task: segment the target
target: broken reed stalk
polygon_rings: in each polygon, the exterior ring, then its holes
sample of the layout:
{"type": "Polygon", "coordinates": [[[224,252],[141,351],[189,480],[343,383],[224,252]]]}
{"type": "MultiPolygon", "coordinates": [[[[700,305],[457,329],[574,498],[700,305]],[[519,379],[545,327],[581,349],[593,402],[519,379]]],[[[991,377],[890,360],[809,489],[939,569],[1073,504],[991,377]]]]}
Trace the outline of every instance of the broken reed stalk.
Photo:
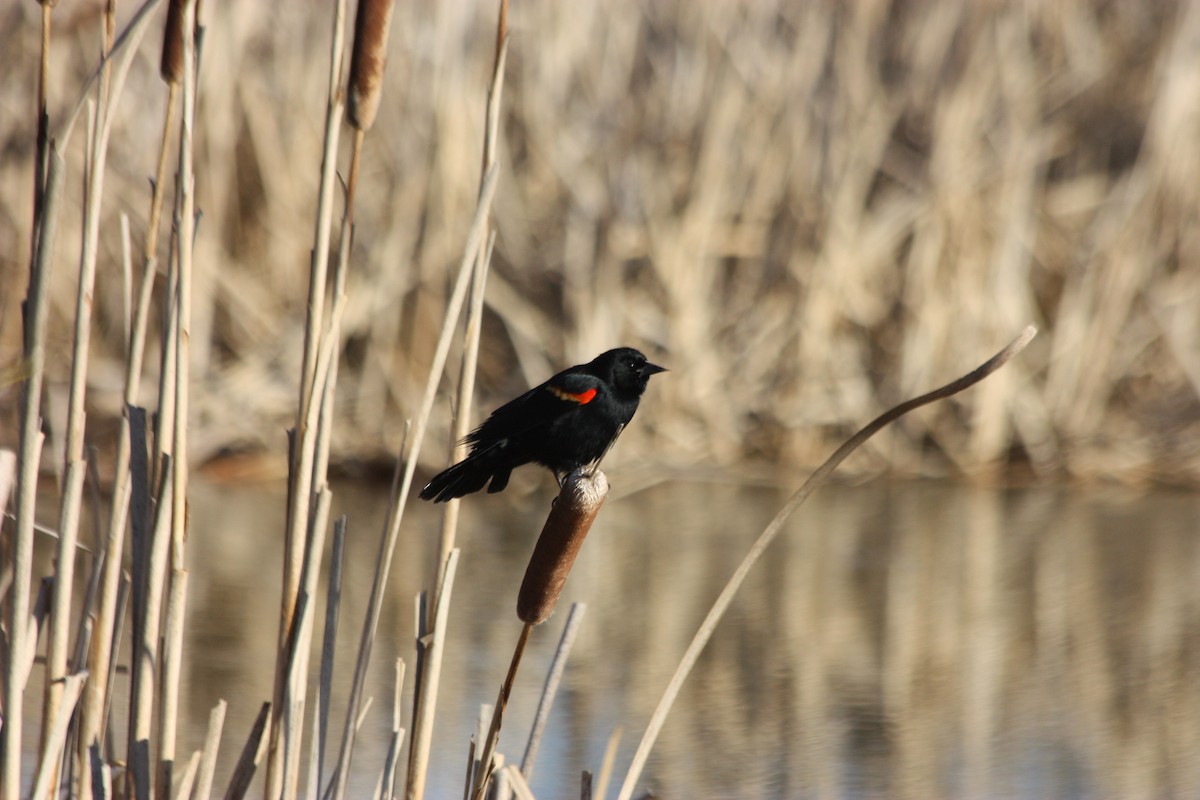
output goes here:
{"type": "Polygon", "coordinates": [[[187,569],[173,568],[169,576],[168,585],[169,589],[163,633],[162,664],[161,671],[163,676],[159,709],[157,785],[161,793],[169,793],[173,782],[179,695],[179,683],[182,670],[184,627],[186,608],[188,573],[187,569]]]}
{"type": "MultiPolygon", "coordinates": [[[[447,556],[447,564],[440,570],[441,582],[435,589],[436,604],[432,611],[432,616],[421,615],[421,600],[418,601],[418,630],[421,635],[417,637],[419,671],[418,684],[414,692],[413,735],[406,772],[406,792],[408,798],[421,798],[424,792],[436,702],[439,687],[442,657],[448,625],[449,611],[460,550],[454,549],[447,556]]],[[[421,599],[427,599],[428,594],[424,593],[421,599]]]]}
{"type": "Polygon", "coordinates": [[[751,569],[782,529],[783,525],[791,515],[813,492],[827,481],[835,470],[850,454],[881,429],[913,410],[954,395],[976,384],[1003,366],[1026,347],[1036,334],[1038,330],[1030,324],[1004,349],[971,372],[939,388],[893,407],[866,425],[838,448],[802,485],[785,504],[762,532],[720,593],[683,656],[644,732],[618,795],[618,800],[630,800],[649,753],[683,684],[719,622],[751,569]]]}
{"type": "Polygon", "coordinates": [[[266,739],[265,735],[270,715],[270,702],[264,702],[254,723],[231,776],[229,785],[224,796],[226,800],[240,800],[246,793],[265,751],[266,739]]]}
{"type": "Polygon", "coordinates": [[[314,717],[313,754],[310,766],[310,783],[307,789],[307,796],[312,800],[318,797],[325,778],[324,764],[329,726],[329,708],[332,691],[333,670],[339,618],[347,524],[347,518],[343,515],[335,522],[333,542],[326,595],[326,609],[318,690],[317,708],[314,717]]]}
{"type": "Polygon", "coordinates": [[[134,588],[134,605],[132,665],[129,694],[129,726],[127,762],[135,787],[149,775],[149,749],[154,694],[160,678],[159,639],[162,600],[170,547],[170,497],[174,484],[172,478],[176,463],[174,457],[164,456],[161,478],[154,510],[154,524],[142,534],[149,537],[148,541],[135,544],[135,556],[131,571],[134,588]],[[135,557],[140,549],[143,558],[135,557]]]}
{"type": "Polygon", "coordinates": [[[391,800],[394,795],[399,757],[406,731],[402,726],[402,705],[401,700],[405,667],[403,659],[396,659],[392,714],[392,729],[385,762],[377,783],[376,796],[386,800],[391,800]]]}
{"type": "Polygon", "coordinates": [[[594,792],[595,796],[601,798],[607,798],[607,788],[612,775],[618,746],[623,733],[623,728],[619,725],[614,728],[609,737],[602,760],[600,771],[595,781],[594,792]]]}
{"type": "Polygon", "coordinates": [[[587,609],[585,603],[573,603],[571,608],[548,672],[524,754],[519,768],[526,781],[531,780],[538,750],[569,655],[587,609]]]}
{"type": "Polygon", "coordinates": [[[210,797],[227,707],[226,700],[219,700],[210,713],[204,746],[198,767],[195,789],[193,796],[199,800],[206,800],[210,797]]]}

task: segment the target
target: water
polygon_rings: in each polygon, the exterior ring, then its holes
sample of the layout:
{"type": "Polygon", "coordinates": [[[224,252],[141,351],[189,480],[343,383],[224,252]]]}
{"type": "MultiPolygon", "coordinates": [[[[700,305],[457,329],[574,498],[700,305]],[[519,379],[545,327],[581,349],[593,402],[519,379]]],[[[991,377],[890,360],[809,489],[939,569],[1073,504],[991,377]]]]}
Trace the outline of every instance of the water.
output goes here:
{"type": "MultiPolygon", "coordinates": [[[[640,783],[664,797],[745,798],[1164,798],[1200,795],[1200,545],[1195,534],[1200,498],[1190,493],[1046,490],[993,491],[934,484],[879,484],[823,490],[800,510],[749,579],[687,682],[640,783]]],[[[555,617],[534,632],[516,684],[499,749],[519,762],[543,680],[571,601],[587,602],[587,612],[539,755],[532,788],[539,798],[577,797],[581,769],[598,771],[611,733],[622,728],[611,795],[679,658],[721,587],[786,495],[772,490],[708,484],[670,484],[609,500],[587,540],[555,617]]],[[[217,786],[222,787],[261,703],[270,698],[278,608],[282,490],[199,484],[192,491],[191,582],[180,753],[201,745],[209,708],[221,697],[229,702],[217,786]]],[[[514,503],[505,497],[471,497],[463,506],[460,559],[442,679],[428,798],[459,797],[467,749],[480,704],[493,702],[521,627],[514,612],[517,586],[549,500],[545,492],[514,503]]],[[[360,736],[351,796],[368,796],[384,757],[390,725],[393,659],[413,660],[414,597],[428,582],[436,547],[438,512],[421,503],[412,509],[399,543],[367,692],[375,701],[360,736]]],[[[351,516],[333,720],[338,733],[377,549],[386,491],[341,484],[336,505],[351,516]]]]}

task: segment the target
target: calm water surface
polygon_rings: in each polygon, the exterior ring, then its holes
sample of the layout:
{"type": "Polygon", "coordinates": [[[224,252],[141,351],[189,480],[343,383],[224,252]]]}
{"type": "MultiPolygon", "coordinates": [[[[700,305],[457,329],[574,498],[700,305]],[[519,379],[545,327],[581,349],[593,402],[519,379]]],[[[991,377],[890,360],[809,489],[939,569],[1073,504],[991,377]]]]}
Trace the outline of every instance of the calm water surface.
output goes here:
{"type": "MultiPolygon", "coordinates": [[[[1200,796],[1200,498],[1191,493],[1033,490],[999,492],[931,484],[878,484],[828,489],[810,500],[756,568],[689,679],[642,780],[664,798],[1177,798],[1200,796]]],[[[608,501],[581,554],[557,615],[534,632],[505,722],[501,751],[519,761],[542,683],[571,601],[587,602],[587,611],[533,776],[533,790],[541,798],[577,797],[580,770],[598,770],[611,733],[623,729],[614,783],[618,785],[642,731],[682,652],[719,590],[785,495],[772,490],[702,484],[671,484],[608,501]]],[[[191,581],[181,753],[201,744],[209,708],[222,697],[230,703],[218,780],[222,786],[261,702],[270,698],[278,608],[282,490],[194,484],[192,495],[191,581]]],[[[464,505],[459,537],[462,553],[450,618],[428,797],[459,798],[467,749],[480,704],[493,702],[521,626],[514,613],[517,587],[550,498],[542,492],[514,504],[508,497],[472,497],[464,505]]],[[[394,658],[413,662],[414,597],[428,584],[436,549],[438,512],[422,503],[409,516],[397,552],[368,691],[376,699],[361,734],[351,796],[370,796],[389,735],[394,658]]],[[[351,517],[334,716],[338,732],[375,559],[387,492],[343,483],[335,501],[351,517]]]]}

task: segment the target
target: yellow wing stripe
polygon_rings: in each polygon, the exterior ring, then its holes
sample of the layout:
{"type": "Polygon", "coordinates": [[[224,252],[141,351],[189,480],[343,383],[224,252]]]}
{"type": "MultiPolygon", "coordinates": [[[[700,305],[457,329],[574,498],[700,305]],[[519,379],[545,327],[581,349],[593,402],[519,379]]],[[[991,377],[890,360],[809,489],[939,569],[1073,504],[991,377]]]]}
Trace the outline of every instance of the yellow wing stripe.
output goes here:
{"type": "Polygon", "coordinates": [[[595,398],[597,392],[596,388],[592,388],[580,393],[573,393],[552,385],[548,385],[549,391],[557,397],[565,401],[577,403],[581,405],[586,404],[595,398]]]}

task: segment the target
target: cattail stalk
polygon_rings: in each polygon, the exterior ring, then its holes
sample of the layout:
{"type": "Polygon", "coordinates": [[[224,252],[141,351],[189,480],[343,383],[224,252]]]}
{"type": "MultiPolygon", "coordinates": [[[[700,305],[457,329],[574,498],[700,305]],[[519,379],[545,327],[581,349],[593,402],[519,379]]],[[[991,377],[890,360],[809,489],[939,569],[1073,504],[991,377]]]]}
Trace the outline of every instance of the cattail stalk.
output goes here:
{"type": "Polygon", "coordinates": [[[494,707],[490,726],[481,751],[470,795],[473,800],[484,800],[495,772],[501,765],[497,762],[496,751],[504,714],[510,697],[520,663],[529,640],[533,627],[532,623],[525,623],[518,638],[505,679],[501,686],[496,704],[494,707]]]}

